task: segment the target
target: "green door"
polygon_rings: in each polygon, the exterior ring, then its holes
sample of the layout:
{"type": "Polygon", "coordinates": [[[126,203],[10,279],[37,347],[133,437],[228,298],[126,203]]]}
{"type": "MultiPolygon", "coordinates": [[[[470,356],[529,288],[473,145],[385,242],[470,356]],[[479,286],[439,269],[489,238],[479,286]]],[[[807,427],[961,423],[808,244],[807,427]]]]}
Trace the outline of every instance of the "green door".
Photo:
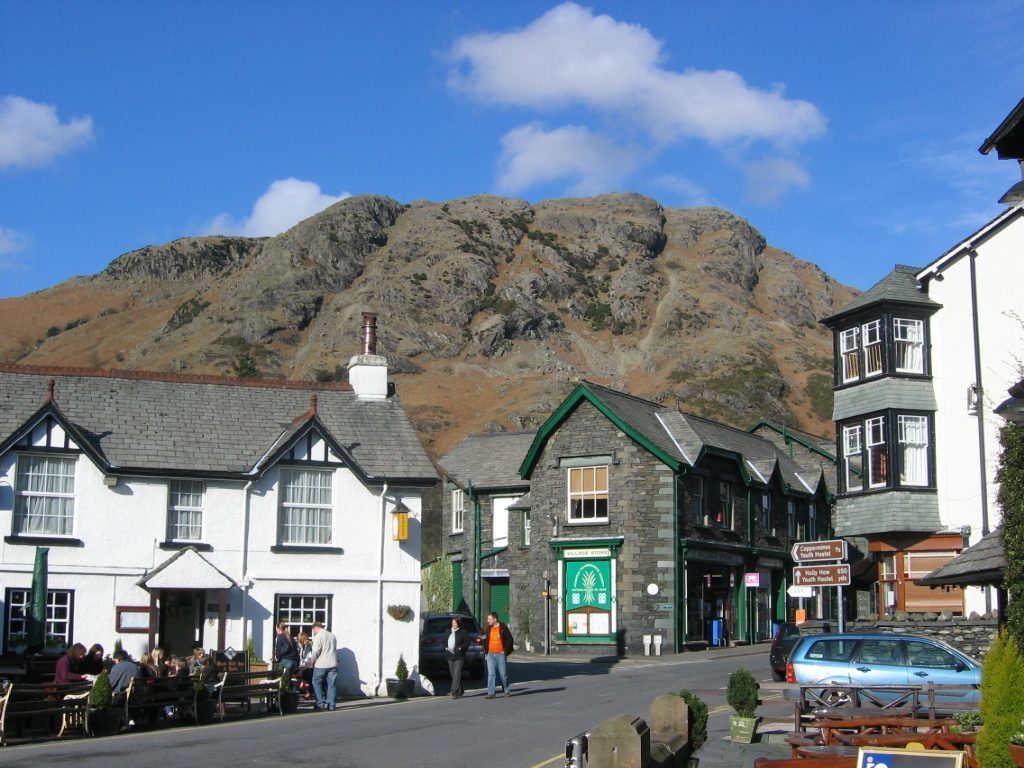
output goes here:
{"type": "Polygon", "coordinates": [[[509,579],[489,580],[489,605],[488,612],[496,612],[500,621],[507,623],[509,618],[509,605],[510,601],[509,590],[509,579]]]}
{"type": "Polygon", "coordinates": [[[463,572],[462,567],[463,563],[455,560],[452,564],[452,600],[451,611],[459,611],[463,600],[463,572]]]}

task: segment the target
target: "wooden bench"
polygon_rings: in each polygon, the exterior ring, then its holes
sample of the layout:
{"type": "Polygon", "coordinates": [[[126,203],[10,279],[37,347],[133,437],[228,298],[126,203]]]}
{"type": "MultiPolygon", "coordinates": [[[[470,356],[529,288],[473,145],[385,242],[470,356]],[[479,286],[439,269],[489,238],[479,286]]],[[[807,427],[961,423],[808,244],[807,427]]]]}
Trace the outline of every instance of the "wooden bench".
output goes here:
{"type": "Polygon", "coordinates": [[[792,758],[775,758],[760,757],[754,760],[754,768],[856,768],[858,758],[854,756],[839,756],[835,757],[814,757],[792,758]]]}
{"type": "Polygon", "coordinates": [[[58,716],[61,722],[57,735],[61,735],[69,727],[78,727],[79,719],[88,707],[88,698],[80,695],[89,691],[91,684],[87,682],[60,685],[54,684],[8,683],[3,691],[0,707],[0,745],[5,744],[12,724],[17,725],[18,736],[23,733],[25,727],[41,721],[49,735],[55,729],[58,716]]]}
{"type": "Polygon", "coordinates": [[[216,700],[217,704],[217,713],[222,721],[225,716],[225,703],[243,703],[250,711],[253,700],[261,701],[268,712],[274,707],[279,714],[283,714],[281,691],[281,681],[284,674],[283,670],[271,670],[264,672],[227,672],[222,679],[216,700]]]}

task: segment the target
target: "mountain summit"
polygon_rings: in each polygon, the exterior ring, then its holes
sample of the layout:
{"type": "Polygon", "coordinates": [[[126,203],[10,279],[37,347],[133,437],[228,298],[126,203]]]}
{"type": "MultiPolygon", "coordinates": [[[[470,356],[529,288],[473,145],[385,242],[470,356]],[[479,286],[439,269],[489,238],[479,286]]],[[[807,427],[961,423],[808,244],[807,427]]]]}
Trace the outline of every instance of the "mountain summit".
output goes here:
{"type": "Polygon", "coordinates": [[[435,458],[471,432],[537,427],[581,377],[742,427],[766,417],[830,435],[832,336],[817,324],[857,295],[812,265],[766,245],[764,237],[743,219],[718,208],[671,209],[634,193],[546,201],[536,204],[491,195],[405,205],[383,196],[349,197],[273,238],[212,237],[186,238],[125,253],[96,276],[75,278],[43,291],[0,301],[0,359],[12,363],[294,378],[342,378],[348,358],[359,351],[360,311],[379,312],[379,352],[387,356],[405,406],[435,458]]]}

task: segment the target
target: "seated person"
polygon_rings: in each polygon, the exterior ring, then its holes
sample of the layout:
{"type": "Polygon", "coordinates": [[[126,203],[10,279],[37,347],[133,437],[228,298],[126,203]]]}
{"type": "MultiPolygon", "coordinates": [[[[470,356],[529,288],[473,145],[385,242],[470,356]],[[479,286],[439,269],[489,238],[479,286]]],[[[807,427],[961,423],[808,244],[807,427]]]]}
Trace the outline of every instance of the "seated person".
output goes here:
{"type": "Polygon", "coordinates": [[[109,674],[109,680],[115,699],[122,698],[132,679],[141,679],[141,672],[138,664],[131,659],[125,650],[119,648],[113,655],[115,663],[109,674]]]}
{"type": "Polygon", "coordinates": [[[106,667],[104,661],[104,649],[102,645],[98,644],[93,644],[89,649],[82,661],[79,670],[82,674],[93,675],[97,675],[104,671],[106,667]]]}
{"type": "Polygon", "coordinates": [[[189,674],[195,674],[196,670],[202,666],[202,661],[206,656],[205,651],[202,646],[195,646],[193,649],[193,654],[188,659],[189,674]]]}
{"type": "Polygon", "coordinates": [[[54,681],[57,684],[65,684],[85,681],[90,678],[80,673],[81,664],[86,655],[86,647],[80,643],[75,643],[57,662],[54,681]]]}

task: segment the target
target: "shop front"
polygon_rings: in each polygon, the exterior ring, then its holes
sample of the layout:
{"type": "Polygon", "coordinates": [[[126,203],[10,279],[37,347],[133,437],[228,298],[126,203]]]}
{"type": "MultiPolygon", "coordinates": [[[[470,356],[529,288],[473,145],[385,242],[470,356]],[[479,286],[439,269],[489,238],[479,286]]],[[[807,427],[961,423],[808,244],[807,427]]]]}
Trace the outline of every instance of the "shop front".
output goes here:
{"type": "Polygon", "coordinates": [[[565,540],[550,542],[558,554],[558,614],[555,641],[570,644],[616,644],[618,628],[617,604],[615,586],[617,578],[618,552],[622,542],[621,538],[581,542],[565,540]]]}
{"type": "Polygon", "coordinates": [[[739,551],[701,547],[693,545],[683,547],[683,593],[686,602],[685,621],[682,634],[685,643],[704,642],[712,646],[724,646],[746,637],[746,601],[744,579],[746,557],[739,551]]]}

